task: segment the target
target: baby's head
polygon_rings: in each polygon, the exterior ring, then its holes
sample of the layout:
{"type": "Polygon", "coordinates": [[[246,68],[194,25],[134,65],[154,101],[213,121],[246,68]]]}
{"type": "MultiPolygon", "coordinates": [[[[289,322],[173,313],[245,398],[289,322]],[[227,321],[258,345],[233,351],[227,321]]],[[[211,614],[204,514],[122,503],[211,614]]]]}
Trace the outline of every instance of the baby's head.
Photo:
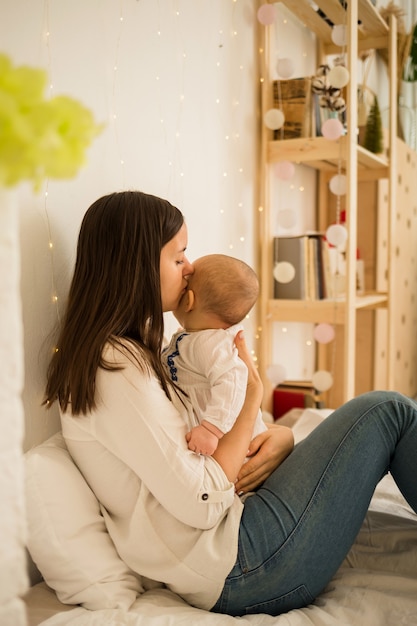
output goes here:
{"type": "Polygon", "coordinates": [[[189,285],[186,293],[183,297],[178,308],[174,313],[178,320],[186,329],[199,330],[206,328],[227,328],[242,321],[254,305],[259,294],[259,284],[256,274],[251,267],[241,260],[223,254],[213,254],[199,258],[193,263],[194,272],[189,278],[189,285]]]}

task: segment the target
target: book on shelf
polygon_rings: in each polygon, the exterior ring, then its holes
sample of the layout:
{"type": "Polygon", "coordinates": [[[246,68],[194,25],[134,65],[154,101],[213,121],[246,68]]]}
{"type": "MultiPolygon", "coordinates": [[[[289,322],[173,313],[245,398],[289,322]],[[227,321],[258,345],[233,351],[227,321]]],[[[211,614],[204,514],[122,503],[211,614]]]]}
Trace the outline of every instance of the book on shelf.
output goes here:
{"type": "Polygon", "coordinates": [[[277,80],[273,81],[273,106],[279,109],[283,112],[285,119],[284,124],[282,128],[274,131],[274,139],[289,139],[303,137],[311,137],[315,126],[313,118],[314,114],[313,97],[311,87],[312,77],[302,77],[300,78],[277,80]]]}
{"type": "Polygon", "coordinates": [[[295,273],[292,280],[286,283],[278,282],[274,277],[274,299],[319,300],[328,297],[327,281],[326,274],[331,271],[330,261],[325,256],[328,245],[322,234],[318,233],[309,233],[301,236],[274,237],[274,251],[273,256],[274,266],[281,262],[288,262],[293,266],[295,273]]]}

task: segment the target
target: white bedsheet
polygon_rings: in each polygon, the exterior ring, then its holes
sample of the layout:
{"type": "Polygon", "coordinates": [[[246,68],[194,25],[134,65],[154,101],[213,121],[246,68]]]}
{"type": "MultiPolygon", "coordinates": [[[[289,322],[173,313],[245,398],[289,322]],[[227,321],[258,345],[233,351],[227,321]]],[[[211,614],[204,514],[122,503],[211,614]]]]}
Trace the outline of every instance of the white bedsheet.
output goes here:
{"type": "MultiPolygon", "coordinates": [[[[231,626],[235,625],[266,626],[417,626],[417,518],[398,491],[391,477],[387,475],[380,484],[371,504],[371,508],[355,543],[347,558],[328,586],[312,605],[275,617],[260,614],[237,618],[211,613],[191,607],[170,591],[163,589],[149,591],[139,597],[128,612],[117,610],[103,610],[91,612],[79,607],[56,615],[42,622],[43,626],[116,626],[231,626]]],[[[323,414],[310,410],[305,410],[295,425],[296,439],[302,437],[323,418],[323,414]]]]}

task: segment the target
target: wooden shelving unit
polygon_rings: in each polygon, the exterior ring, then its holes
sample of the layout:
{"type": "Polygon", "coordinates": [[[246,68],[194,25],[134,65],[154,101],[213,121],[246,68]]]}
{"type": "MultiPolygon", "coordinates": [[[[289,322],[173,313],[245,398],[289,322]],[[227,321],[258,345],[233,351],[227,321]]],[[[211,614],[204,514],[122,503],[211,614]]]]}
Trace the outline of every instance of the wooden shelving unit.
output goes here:
{"type": "MultiPolygon", "coordinates": [[[[264,409],[271,409],[272,389],[266,374],[267,368],[271,364],[272,342],[272,323],[278,321],[325,322],[337,325],[337,341],[343,343],[342,362],[338,364],[335,381],[337,392],[333,397],[333,403],[341,403],[356,395],[355,380],[357,376],[357,318],[360,312],[385,308],[387,312],[384,353],[386,360],[385,386],[390,389],[393,385],[392,353],[394,349],[392,328],[393,320],[392,309],[394,302],[387,294],[392,292],[394,275],[388,270],[387,291],[378,294],[376,284],[362,297],[356,296],[356,256],[358,233],[358,185],[363,182],[388,179],[388,217],[386,237],[389,258],[395,258],[394,240],[397,167],[396,166],[397,68],[397,30],[394,16],[387,25],[369,0],[349,0],[346,11],[338,0],[316,0],[315,4],[336,24],[347,23],[347,66],[351,77],[347,87],[347,134],[335,142],[322,137],[285,140],[273,140],[272,133],[263,124],[261,140],[259,233],[261,290],[259,313],[262,332],[259,359],[260,372],[265,386],[264,409]],[[314,168],[317,172],[319,194],[318,229],[325,230],[329,224],[329,200],[325,190],[331,176],[336,173],[340,159],[347,179],[346,199],[348,239],[346,253],[346,297],[339,300],[306,301],[302,300],[274,300],[272,296],[273,284],[272,276],[273,260],[271,226],[270,165],[283,159],[314,168]],[[360,49],[387,48],[389,56],[389,104],[390,108],[389,157],[372,154],[357,144],[357,60],[360,49]]],[[[316,35],[320,54],[340,54],[341,49],[331,42],[331,28],[317,13],[308,0],[283,0],[283,4],[316,35]]],[[[263,64],[261,68],[262,108],[263,113],[272,106],[272,81],[270,67],[273,42],[273,27],[260,27],[263,64]]],[[[329,362],[326,350],[319,348],[317,368],[326,368],[329,362]]]]}

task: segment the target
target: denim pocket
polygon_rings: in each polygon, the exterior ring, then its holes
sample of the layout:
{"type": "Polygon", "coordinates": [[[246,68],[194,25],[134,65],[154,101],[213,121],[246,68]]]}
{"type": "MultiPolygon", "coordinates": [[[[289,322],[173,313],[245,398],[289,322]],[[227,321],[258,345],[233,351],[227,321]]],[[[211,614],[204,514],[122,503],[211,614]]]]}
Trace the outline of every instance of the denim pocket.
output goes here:
{"type": "Polygon", "coordinates": [[[279,597],[266,601],[248,606],[245,609],[245,614],[254,614],[263,613],[275,616],[289,611],[293,609],[302,608],[312,603],[314,599],[308,591],[305,585],[301,585],[296,588],[279,597]]]}

